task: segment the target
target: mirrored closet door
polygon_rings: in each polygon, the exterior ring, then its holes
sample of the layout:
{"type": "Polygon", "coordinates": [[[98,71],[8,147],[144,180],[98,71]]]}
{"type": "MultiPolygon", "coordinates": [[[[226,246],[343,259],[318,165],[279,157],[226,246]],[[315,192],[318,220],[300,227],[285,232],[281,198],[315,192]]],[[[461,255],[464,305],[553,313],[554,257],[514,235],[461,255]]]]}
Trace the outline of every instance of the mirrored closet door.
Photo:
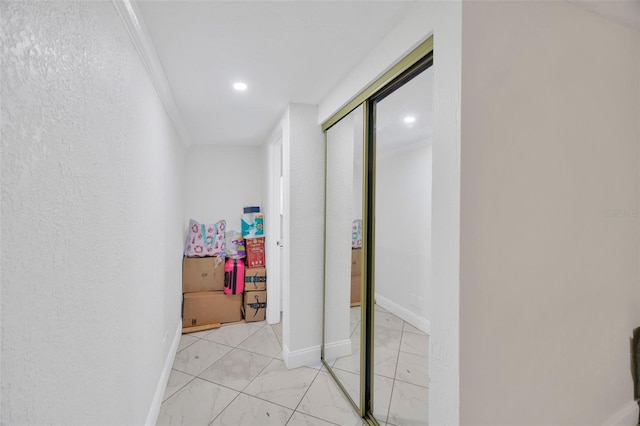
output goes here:
{"type": "Polygon", "coordinates": [[[357,413],[370,424],[428,425],[429,373],[429,339],[431,307],[431,203],[433,104],[433,41],[429,38],[324,124],[326,140],[325,277],[322,361],[357,413]]]}
{"type": "Polygon", "coordinates": [[[374,231],[375,239],[375,257],[374,261],[375,293],[373,344],[373,414],[380,424],[407,425],[426,425],[428,417],[428,333],[430,326],[430,281],[432,131],[433,127],[432,116],[433,70],[429,67],[407,81],[401,81],[384,92],[372,102],[375,130],[373,136],[375,147],[375,186],[374,190],[375,210],[374,231]]]}
{"type": "Polygon", "coordinates": [[[360,388],[361,340],[361,309],[360,304],[361,282],[361,250],[360,225],[362,220],[363,128],[363,110],[362,105],[343,118],[326,133],[326,202],[325,225],[325,272],[324,335],[323,355],[333,374],[358,410],[362,408],[360,388]]]}

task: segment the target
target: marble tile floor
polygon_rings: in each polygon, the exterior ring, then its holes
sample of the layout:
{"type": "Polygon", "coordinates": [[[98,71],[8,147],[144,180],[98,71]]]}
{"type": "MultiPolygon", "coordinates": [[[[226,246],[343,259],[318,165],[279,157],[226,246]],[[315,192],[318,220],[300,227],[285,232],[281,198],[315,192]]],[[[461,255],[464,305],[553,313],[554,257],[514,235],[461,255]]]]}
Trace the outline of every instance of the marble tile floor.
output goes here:
{"type": "MultiPolygon", "coordinates": [[[[217,329],[182,336],[168,383],[157,425],[290,425],[366,425],[355,413],[345,397],[321,365],[288,370],[282,358],[282,324],[269,325],[264,321],[256,323],[243,323],[227,325],[217,329]]],[[[376,306],[375,380],[374,415],[381,425],[428,425],[428,336],[381,307],[376,306]]],[[[359,379],[360,308],[351,308],[351,332],[355,350],[351,356],[339,359],[333,365],[333,370],[351,395],[357,395],[359,379]]]]}
{"type": "MultiPolygon", "coordinates": [[[[376,304],[375,322],[374,365],[374,415],[380,424],[393,426],[416,425],[422,426],[428,425],[429,359],[429,336],[376,304]]],[[[360,320],[360,307],[353,307],[351,311],[351,322],[353,353],[349,356],[338,359],[331,367],[351,396],[357,399],[359,394],[360,320]]]]}
{"type": "Polygon", "coordinates": [[[249,425],[253,426],[282,425],[294,426],[355,425],[365,424],[355,413],[344,396],[328,374],[320,365],[288,370],[281,357],[282,337],[281,324],[269,325],[264,321],[257,323],[241,323],[222,326],[221,328],[182,336],[180,342],[159,414],[157,425],[249,425]]]}

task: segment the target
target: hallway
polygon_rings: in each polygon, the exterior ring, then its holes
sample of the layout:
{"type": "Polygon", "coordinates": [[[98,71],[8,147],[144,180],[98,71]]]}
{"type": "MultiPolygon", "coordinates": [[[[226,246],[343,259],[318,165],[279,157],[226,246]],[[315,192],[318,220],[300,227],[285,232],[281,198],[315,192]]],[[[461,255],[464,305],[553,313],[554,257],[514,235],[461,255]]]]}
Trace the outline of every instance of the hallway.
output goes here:
{"type": "MultiPolygon", "coordinates": [[[[355,413],[352,407],[321,364],[288,370],[282,358],[282,323],[270,325],[264,321],[255,323],[243,323],[224,325],[218,329],[182,335],[164,396],[157,425],[211,425],[248,426],[285,425],[290,426],[357,425],[366,424],[355,413]]],[[[376,345],[392,353],[384,358],[375,385],[379,386],[374,403],[374,413],[378,419],[389,419],[381,425],[427,425],[428,389],[414,383],[428,383],[428,336],[380,307],[376,307],[376,345]]],[[[353,307],[351,311],[352,340],[355,350],[352,356],[339,359],[333,367],[335,372],[346,386],[357,386],[359,366],[360,307],[353,307]]]]}
{"type": "MultiPolygon", "coordinates": [[[[318,365],[322,340],[324,251],[325,145],[322,122],[360,102],[359,95],[423,41],[434,38],[433,197],[430,276],[433,306],[429,336],[429,376],[421,392],[427,395],[429,425],[513,425],[523,421],[538,425],[638,425],[638,397],[630,365],[629,340],[640,321],[640,1],[282,1],[1,1],[0,6],[0,243],[0,423],[8,425],[151,425],[163,423],[240,424],[358,424],[358,420],[318,365]],[[224,327],[217,331],[182,337],[181,269],[187,226],[192,215],[203,223],[237,220],[244,206],[266,205],[269,145],[282,142],[282,175],[276,176],[285,202],[273,210],[289,220],[281,241],[270,236],[271,250],[283,248],[282,285],[283,328],[265,323],[224,327]],[[234,82],[246,82],[247,91],[235,91],[234,82]]],[[[388,333],[397,357],[394,379],[399,390],[416,377],[399,364],[418,355],[401,339],[426,340],[403,325],[388,333]]],[[[414,223],[397,219],[392,230],[407,241],[396,248],[406,254],[415,250],[414,223]]],[[[392,390],[386,417],[389,424],[411,424],[397,419],[392,390]]],[[[348,363],[335,370],[351,373],[348,363]]],[[[407,290],[401,281],[393,291],[407,290]]]]}

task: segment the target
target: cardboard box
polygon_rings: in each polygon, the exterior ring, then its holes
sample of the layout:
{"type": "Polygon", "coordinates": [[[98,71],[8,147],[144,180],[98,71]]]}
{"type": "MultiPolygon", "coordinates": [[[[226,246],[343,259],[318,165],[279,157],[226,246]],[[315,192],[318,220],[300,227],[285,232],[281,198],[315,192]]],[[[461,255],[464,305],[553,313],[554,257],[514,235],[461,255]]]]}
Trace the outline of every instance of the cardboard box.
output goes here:
{"type": "Polygon", "coordinates": [[[244,313],[245,321],[248,322],[260,321],[264,320],[266,316],[267,296],[266,291],[248,291],[244,293],[244,313]]]}
{"type": "Polygon", "coordinates": [[[248,268],[245,270],[244,291],[253,291],[266,290],[266,269],[263,267],[256,268],[248,268]]]}
{"type": "Polygon", "coordinates": [[[361,276],[362,262],[362,248],[356,248],[352,250],[351,269],[351,276],[353,277],[357,276],[361,276]]]}
{"type": "Polygon", "coordinates": [[[215,256],[214,257],[192,258],[183,257],[182,283],[183,293],[187,293],[207,291],[221,291],[224,287],[224,262],[222,258],[215,256]]]}
{"type": "Polygon", "coordinates": [[[242,318],[242,294],[228,295],[221,291],[206,291],[208,292],[185,293],[183,296],[183,328],[198,326],[202,325],[240,321],[242,318]]]}
{"type": "Polygon", "coordinates": [[[361,291],[361,277],[359,276],[355,276],[351,277],[351,295],[350,300],[351,304],[358,303],[360,303],[361,291]]]}
{"type": "Polygon", "coordinates": [[[265,238],[248,238],[250,239],[245,239],[247,256],[246,254],[246,265],[248,268],[263,267],[265,266],[265,246],[264,248],[265,238]]]}

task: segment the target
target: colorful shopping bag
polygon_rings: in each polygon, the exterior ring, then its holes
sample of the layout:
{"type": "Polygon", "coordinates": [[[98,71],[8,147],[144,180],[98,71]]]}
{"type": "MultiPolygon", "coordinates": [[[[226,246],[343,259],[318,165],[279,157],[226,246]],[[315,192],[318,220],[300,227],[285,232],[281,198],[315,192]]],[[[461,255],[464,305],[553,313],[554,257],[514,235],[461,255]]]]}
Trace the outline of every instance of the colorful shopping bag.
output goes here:
{"type": "Polygon", "coordinates": [[[221,220],[214,224],[201,224],[191,218],[189,226],[189,233],[184,253],[185,257],[201,257],[218,255],[225,258],[225,236],[226,220],[221,220]]]}

